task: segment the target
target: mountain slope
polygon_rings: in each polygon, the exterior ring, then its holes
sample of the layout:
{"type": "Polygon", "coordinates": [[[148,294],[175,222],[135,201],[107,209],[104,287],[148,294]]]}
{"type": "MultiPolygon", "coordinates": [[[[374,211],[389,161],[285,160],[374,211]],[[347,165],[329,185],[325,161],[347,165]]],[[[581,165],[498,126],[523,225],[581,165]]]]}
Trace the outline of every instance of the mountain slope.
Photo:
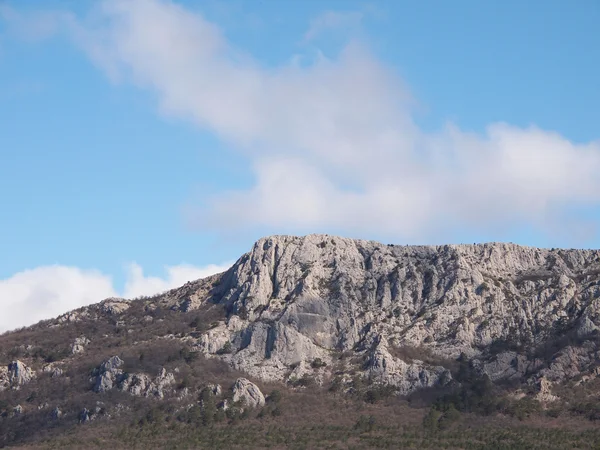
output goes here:
{"type": "Polygon", "coordinates": [[[139,416],[140,411],[152,411],[158,401],[172,416],[190,420],[189,411],[199,411],[199,417],[207,417],[207,405],[213,403],[209,420],[219,417],[237,420],[239,414],[277,409],[261,391],[276,389],[293,399],[301,392],[336,392],[351,399],[376,403],[381,398],[408,398],[413,406],[434,403],[434,425],[457,409],[465,413],[528,415],[534,411],[563,409],[592,418],[597,417],[599,340],[600,252],[589,250],[548,250],[505,244],[426,246],[396,246],[324,235],[302,237],[276,236],[261,239],[227,271],[154,297],[134,300],[111,299],[0,337],[0,435],[4,444],[28,440],[27,430],[37,424],[41,434],[96,420],[139,416]]]}

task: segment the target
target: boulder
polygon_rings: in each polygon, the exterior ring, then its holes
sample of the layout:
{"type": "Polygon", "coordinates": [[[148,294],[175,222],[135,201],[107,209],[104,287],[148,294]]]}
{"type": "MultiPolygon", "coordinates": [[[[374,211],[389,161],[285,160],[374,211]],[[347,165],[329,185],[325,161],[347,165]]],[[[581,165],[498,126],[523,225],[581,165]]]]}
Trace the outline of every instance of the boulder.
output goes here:
{"type": "Polygon", "coordinates": [[[125,363],[117,356],[113,356],[102,363],[97,370],[97,375],[93,389],[94,392],[101,393],[111,390],[121,379],[123,375],[123,371],[119,368],[125,363]]]}
{"type": "Polygon", "coordinates": [[[100,305],[100,311],[110,315],[118,315],[126,311],[131,306],[129,301],[122,299],[112,298],[103,301],[100,305]]]}
{"type": "Polygon", "coordinates": [[[241,401],[244,405],[252,408],[264,406],[265,404],[265,397],[256,385],[245,378],[238,378],[234,384],[232,389],[233,393],[233,402],[241,401]]]}
{"type": "Polygon", "coordinates": [[[63,375],[64,372],[62,368],[58,367],[55,363],[50,363],[43,366],[42,371],[44,373],[49,373],[52,378],[58,377],[63,375]]]}

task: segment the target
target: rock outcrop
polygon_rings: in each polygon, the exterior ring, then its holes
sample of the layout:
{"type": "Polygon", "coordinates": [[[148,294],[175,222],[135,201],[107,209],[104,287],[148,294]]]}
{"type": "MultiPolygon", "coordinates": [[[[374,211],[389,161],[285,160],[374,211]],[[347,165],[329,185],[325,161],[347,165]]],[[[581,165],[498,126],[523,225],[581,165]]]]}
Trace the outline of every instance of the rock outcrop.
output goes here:
{"type": "Polygon", "coordinates": [[[79,336],[81,337],[76,338],[73,343],[71,347],[71,353],[74,354],[83,353],[85,350],[85,346],[91,341],[84,336],[79,336]]]}
{"type": "Polygon", "coordinates": [[[122,359],[117,356],[114,356],[103,362],[97,370],[97,374],[93,390],[98,393],[106,392],[110,390],[118,383],[119,383],[123,375],[123,372],[120,368],[124,363],[122,359]]]}
{"type": "Polygon", "coordinates": [[[115,298],[111,298],[105,300],[99,304],[99,309],[103,312],[110,315],[117,315],[121,314],[127,310],[130,306],[130,302],[124,299],[115,298]]]}
{"type": "Polygon", "coordinates": [[[94,383],[93,390],[98,393],[103,393],[115,388],[135,396],[163,398],[171,386],[175,384],[175,378],[173,373],[168,373],[163,367],[157,376],[153,380],[149,375],[142,373],[126,373],[121,368],[124,363],[118,356],[113,356],[102,363],[96,370],[97,374],[94,383]]]}
{"type": "Polygon", "coordinates": [[[35,378],[35,372],[29,367],[19,360],[15,360],[7,366],[0,368],[0,391],[2,391],[10,388],[17,389],[21,386],[28,383],[35,378]]]}
{"type": "Polygon", "coordinates": [[[141,374],[135,373],[131,374],[127,374],[120,380],[119,389],[136,396],[153,397],[163,399],[171,386],[175,384],[175,378],[173,373],[168,373],[163,367],[155,379],[151,379],[147,374],[141,374]]]}
{"type": "Polygon", "coordinates": [[[245,378],[238,378],[232,388],[233,393],[232,402],[241,402],[245,406],[252,408],[260,407],[265,405],[265,397],[256,385],[245,378]]]}

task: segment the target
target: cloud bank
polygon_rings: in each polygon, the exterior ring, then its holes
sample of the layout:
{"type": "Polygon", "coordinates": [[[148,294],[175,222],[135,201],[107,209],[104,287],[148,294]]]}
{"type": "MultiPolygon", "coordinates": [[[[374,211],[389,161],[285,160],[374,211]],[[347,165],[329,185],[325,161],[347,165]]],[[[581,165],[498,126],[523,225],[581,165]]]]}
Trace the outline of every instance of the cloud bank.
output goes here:
{"type": "MultiPolygon", "coordinates": [[[[47,17],[53,17],[93,62],[114,82],[130,83],[155,94],[161,114],[179,117],[217,135],[250,160],[254,183],[246,189],[223,191],[206,199],[198,214],[200,227],[233,231],[243,228],[303,232],[330,230],[365,236],[384,236],[412,240],[467,229],[476,233],[525,226],[544,232],[568,228],[589,231],[592,224],[572,214],[580,208],[597,207],[600,201],[600,142],[574,143],[556,133],[531,126],[523,129],[506,123],[490,123],[482,133],[469,133],[450,123],[437,132],[425,132],[413,122],[413,98],[400,78],[357,40],[351,40],[335,57],[290,57],[291,62],[275,67],[263,65],[252,55],[228,42],[219,27],[199,14],[168,0],[103,0],[86,19],[64,13],[44,14],[39,35],[53,29],[47,17]]],[[[357,28],[363,14],[329,11],[311,21],[303,39],[314,41],[328,28],[357,28]]]]}
{"type": "Polygon", "coordinates": [[[228,268],[229,264],[198,267],[189,265],[165,266],[165,278],[145,276],[141,267],[135,263],[127,266],[127,278],[124,289],[120,292],[115,288],[111,277],[95,270],[84,270],[76,267],[58,266],[46,266],[20,272],[5,280],[0,280],[0,332],[36,323],[41,320],[57,316],[70,310],[98,302],[109,297],[121,297],[130,299],[142,296],[156,294],[182,285],[187,282],[221,272],[228,268]]]}
{"type": "MultiPolygon", "coordinates": [[[[467,133],[451,123],[433,134],[418,128],[412,117],[413,99],[400,78],[359,42],[350,41],[335,58],[318,57],[299,65],[297,58],[277,68],[262,66],[259,60],[228,43],[218,26],[172,2],[159,0],[136,0],[125,2],[106,0],[94,14],[94,26],[75,34],[88,56],[114,80],[132,84],[155,93],[161,113],[180,117],[220,136],[251,160],[255,184],[246,190],[226,191],[206,200],[202,226],[218,228],[261,227],[310,231],[328,229],[411,238],[433,235],[443,229],[498,229],[524,223],[545,231],[569,223],[566,219],[578,206],[597,206],[600,200],[600,143],[578,144],[552,132],[532,127],[520,128],[504,123],[491,123],[482,134],[467,133]]],[[[328,14],[312,23],[307,35],[314,38],[325,28],[359,20],[359,16],[328,14]]]]}

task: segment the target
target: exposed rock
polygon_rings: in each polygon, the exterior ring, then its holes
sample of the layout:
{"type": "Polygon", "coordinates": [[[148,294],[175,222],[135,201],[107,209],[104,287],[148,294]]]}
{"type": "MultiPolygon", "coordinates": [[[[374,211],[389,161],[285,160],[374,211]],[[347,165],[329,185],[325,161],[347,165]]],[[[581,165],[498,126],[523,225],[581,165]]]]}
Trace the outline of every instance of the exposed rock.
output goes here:
{"type": "Polygon", "coordinates": [[[190,391],[188,387],[183,387],[185,388],[181,389],[177,396],[178,401],[179,400],[183,400],[189,397],[190,395],[190,391]]]}
{"type": "Polygon", "coordinates": [[[265,402],[265,397],[256,385],[245,378],[238,378],[232,388],[233,394],[232,400],[235,402],[242,401],[244,405],[252,408],[264,406],[265,402]]]}
{"type": "Polygon", "coordinates": [[[111,390],[120,380],[124,372],[120,368],[124,363],[118,356],[114,356],[103,362],[97,370],[98,372],[93,390],[96,392],[101,393],[111,390]]]}
{"type": "Polygon", "coordinates": [[[503,379],[519,379],[525,375],[529,367],[529,362],[526,357],[513,351],[507,351],[499,354],[491,361],[484,364],[483,368],[483,372],[487,374],[492,381],[503,379]]]}
{"type": "Polygon", "coordinates": [[[208,384],[207,387],[213,395],[219,397],[217,396],[221,396],[222,392],[222,388],[220,384],[208,384]]]}
{"type": "Polygon", "coordinates": [[[537,401],[544,403],[548,403],[553,402],[559,399],[559,396],[553,395],[551,391],[552,383],[547,380],[543,377],[539,381],[538,385],[539,391],[535,397],[537,401]]]}
{"type": "Polygon", "coordinates": [[[496,243],[477,245],[395,246],[323,235],[310,235],[305,237],[275,236],[259,240],[248,254],[242,256],[211,291],[211,301],[225,306],[229,312],[228,319],[205,333],[198,339],[198,349],[208,356],[222,359],[234,368],[264,380],[286,380],[293,365],[293,377],[308,372],[310,362],[318,358],[331,367],[331,357],[336,352],[351,351],[368,354],[370,362],[363,374],[384,383],[396,384],[402,392],[449,381],[449,371],[417,361],[398,361],[383,347],[372,348],[373,343],[392,339],[401,346],[421,347],[440,357],[455,359],[462,353],[468,358],[479,358],[482,372],[494,380],[546,376],[549,381],[573,377],[592,363],[593,349],[566,349],[548,366],[547,361],[511,348],[533,349],[552,338],[556,330],[576,328],[579,336],[587,336],[600,330],[600,252],[589,250],[551,250],[496,243]],[[490,348],[504,346],[507,350],[488,352],[490,348]]]}
{"type": "Polygon", "coordinates": [[[19,360],[17,360],[4,367],[0,367],[0,392],[9,388],[17,389],[21,386],[29,382],[35,378],[35,372],[19,360]]]}
{"type": "Polygon", "coordinates": [[[126,311],[131,306],[129,301],[122,299],[114,298],[104,300],[104,301],[99,304],[100,311],[101,311],[107,314],[114,315],[118,315],[126,311]]]}
{"type": "Polygon", "coordinates": [[[133,373],[131,374],[126,374],[120,384],[119,388],[135,396],[144,396],[148,390],[151,380],[149,376],[145,374],[139,374],[133,373]]]}
{"type": "Polygon", "coordinates": [[[53,378],[62,376],[64,372],[63,369],[58,366],[54,363],[50,363],[43,366],[42,371],[44,373],[49,373],[53,378]]]}
{"type": "Polygon", "coordinates": [[[11,387],[10,386],[10,385],[8,373],[8,367],[6,366],[0,366],[0,392],[1,392],[11,387]]]}
{"type": "Polygon", "coordinates": [[[102,363],[96,370],[96,376],[93,389],[95,392],[102,393],[109,391],[114,388],[124,391],[136,396],[164,398],[167,389],[175,384],[175,378],[173,373],[168,373],[163,367],[157,376],[153,380],[149,375],[142,373],[125,373],[121,368],[124,363],[118,356],[113,356],[102,363]]]}
{"type": "Polygon", "coordinates": [[[56,319],[58,324],[78,322],[89,317],[89,313],[87,309],[83,307],[83,309],[72,311],[67,313],[60,316],[56,319]]]}
{"type": "Polygon", "coordinates": [[[63,414],[59,408],[58,406],[54,408],[51,413],[51,417],[53,420],[57,420],[61,418],[63,414]]]}
{"type": "Polygon", "coordinates": [[[85,351],[85,346],[91,341],[84,336],[79,336],[81,337],[76,338],[71,347],[71,352],[72,354],[76,354],[81,353],[85,351]]]}
{"type": "Polygon", "coordinates": [[[199,308],[214,292],[216,287],[221,281],[221,274],[217,274],[208,277],[201,280],[189,282],[179,288],[174,289],[163,294],[160,299],[160,303],[173,309],[185,312],[191,311],[199,308]]]}
{"type": "Polygon", "coordinates": [[[165,395],[170,387],[175,384],[175,379],[173,373],[168,373],[163,367],[157,376],[153,381],[147,374],[134,373],[125,375],[120,382],[119,389],[136,396],[151,397],[162,399],[165,395]]]}
{"type": "Polygon", "coordinates": [[[394,358],[388,351],[385,345],[380,344],[376,349],[371,356],[369,364],[369,373],[371,380],[380,383],[393,385],[397,387],[400,394],[407,394],[417,389],[448,384],[452,379],[450,371],[440,366],[431,366],[427,367],[422,361],[412,361],[410,364],[398,358],[394,358]]]}
{"type": "Polygon", "coordinates": [[[79,415],[79,423],[81,424],[86,423],[92,421],[95,417],[93,413],[86,408],[83,408],[79,415]]]}
{"type": "MultiPolygon", "coordinates": [[[[172,331],[159,337],[216,359],[257,379],[269,381],[314,380],[318,383],[337,377],[348,385],[348,378],[362,377],[373,382],[396,385],[398,392],[407,394],[417,389],[454,383],[449,368],[461,354],[477,374],[496,382],[504,380],[514,383],[540,384],[540,393],[551,383],[557,383],[584,375],[581,382],[592,379],[600,354],[600,345],[596,338],[600,330],[600,252],[595,250],[551,250],[496,243],[478,245],[400,246],[321,235],[301,237],[277,236],[261,239],[226,272],[188,284],[140,302],[139,317],[124,313],[133,303],[116,298],[60,316],[58,323],[80,320],[107,320],[130,331],[143,323],[160,324],[163,312],[202,310],[215,319],[209,329],[194,326],[183,333],[172,331]],[[423,355],[403,356],[397,349],[423,349],[423,355]]],[[[121,359],[114,357],[100,365],[92,380],[96,393],[119,389],[137,396],[162,398],[174,392],[175,375],[163,369],[159,374],[123,373],[121,359]]],[[[28,376],[14,377],[19,370],[0,366],[0,390],[19,386],[28,376]]],[[[74,355],[85,346],[84,341],[73,343],[74,355]]],[[[30,350],[19,348],[25,356],[30,350]]]]}
{"type": "Polygon", "coordinates": [[[223,401],[219,403],[218,408],[223,410],[226,411],[229,409],[229,401],[226,399],[223,400],[223,401]]]}

